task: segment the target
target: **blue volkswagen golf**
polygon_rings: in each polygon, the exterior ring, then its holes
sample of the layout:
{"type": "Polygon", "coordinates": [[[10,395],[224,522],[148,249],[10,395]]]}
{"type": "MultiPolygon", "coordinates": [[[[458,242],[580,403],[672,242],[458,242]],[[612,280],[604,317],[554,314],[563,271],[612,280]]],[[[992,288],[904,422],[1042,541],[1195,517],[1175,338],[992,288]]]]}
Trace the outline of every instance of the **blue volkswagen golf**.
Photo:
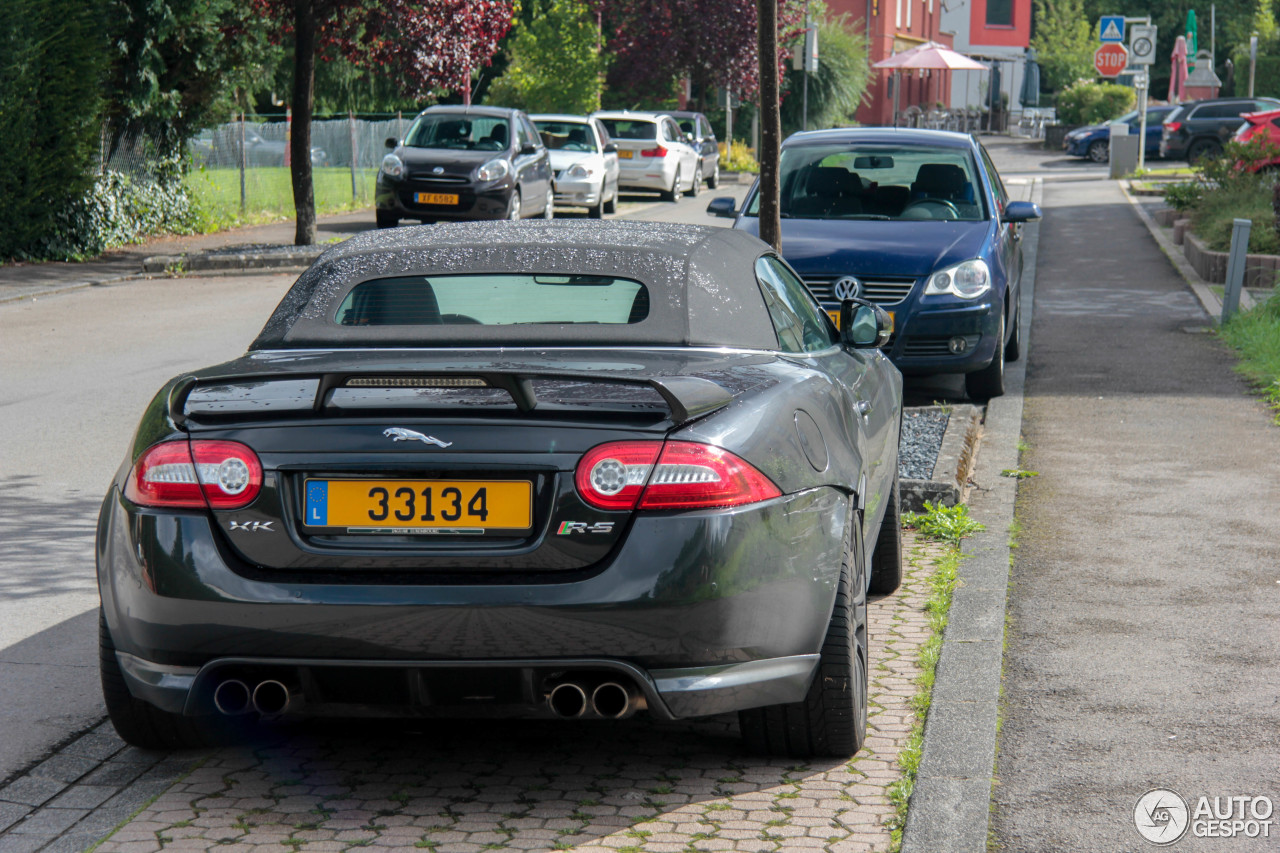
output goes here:
{"type": "MultiPolygon", "coordinates": [[[[1003,394],[1005,363],[1020,356],[1019,282],[1022,270],[1021,225],[1041,217],[1038,205],[1010,199],[985,148],[972,136],[949,132],[887,128],[857,128],[794,133],[782,145],[780,173],[783,255],[835,320],[842,300],[856,295],[882,306],[893,316],[895,330],[884,350],[904,374],[964,374],[969,396],[980,401],[1003,394]]],[[[751,189],[740,212],[731,198],[714,199],[707,212],[736,219],[734,227],[758,235],[758,184],[751,189]]]]}

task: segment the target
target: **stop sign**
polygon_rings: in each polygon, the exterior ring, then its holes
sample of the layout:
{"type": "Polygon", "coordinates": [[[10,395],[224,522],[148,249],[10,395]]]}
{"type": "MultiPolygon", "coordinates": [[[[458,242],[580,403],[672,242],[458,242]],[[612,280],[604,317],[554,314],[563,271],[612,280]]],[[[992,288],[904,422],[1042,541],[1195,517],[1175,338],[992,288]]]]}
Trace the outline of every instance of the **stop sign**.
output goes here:
{"type": "Polygon", "coordinates": [[[1116,77],[1124,71],[1128,63],[1128,52],[1124,45],[1119,43],[1106,43],[1099,47],[1094,53],[1094,65],[1099,75],[1105,77],[1116,77]]]}

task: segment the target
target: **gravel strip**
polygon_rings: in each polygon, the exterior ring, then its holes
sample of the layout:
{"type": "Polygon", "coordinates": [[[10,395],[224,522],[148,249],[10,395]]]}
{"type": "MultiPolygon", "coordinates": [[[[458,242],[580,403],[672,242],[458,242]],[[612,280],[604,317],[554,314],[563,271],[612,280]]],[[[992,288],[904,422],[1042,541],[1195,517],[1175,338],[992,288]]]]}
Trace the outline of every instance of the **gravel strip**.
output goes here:
{"type": "Polygon", "coordinates": [[[949,420],[949,413],[936,410],[908,410],[904,412],[900,442],[899,476],[904,479],[930,480],[949,420]]]}

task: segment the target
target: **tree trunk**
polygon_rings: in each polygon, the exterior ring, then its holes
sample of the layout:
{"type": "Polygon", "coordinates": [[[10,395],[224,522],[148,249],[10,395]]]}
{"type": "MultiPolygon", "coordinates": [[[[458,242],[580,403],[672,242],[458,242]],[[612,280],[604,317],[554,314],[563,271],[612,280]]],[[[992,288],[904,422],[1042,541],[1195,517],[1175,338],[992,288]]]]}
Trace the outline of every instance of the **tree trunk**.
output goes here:
{"type": "Polygon", "coordinates": [[[757,153],[760,168],[759,237],[777,251],[781,252],[779,193],[780,123],[779,79],[777,45],[777,0],[757,0],[760,113],[760,149],[757,153]]]}
{"type": "Polygon", "coordinates": [[[310,245],[316,242],[316,220],[311,155],[311,123],[312,119],[316,46],[316,18],[313,0],[294,0],[294,32],[295,36],[294,79],[292,110],[293,118],[290,142],[291,174],[296,216],[295,245],[310,245]]]}

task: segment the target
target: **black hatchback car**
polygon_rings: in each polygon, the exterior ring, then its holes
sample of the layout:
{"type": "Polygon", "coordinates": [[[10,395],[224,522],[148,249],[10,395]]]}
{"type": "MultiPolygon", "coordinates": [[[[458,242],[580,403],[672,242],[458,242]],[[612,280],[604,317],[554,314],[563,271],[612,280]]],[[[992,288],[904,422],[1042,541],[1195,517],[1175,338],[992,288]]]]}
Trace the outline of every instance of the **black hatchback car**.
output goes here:
{"type": "Polygon", "coordinates": [[[850,756],[864,741],[867,709],[867,592],[892,592],[902,578],[897,481],[902,378],[878,349],[889,334],[888,315],[867,301],[846,301],[841,333],[771,247],[740,231],[645,222],[447,225],[360,234],[326,252],[289,290],[246,356],[173,379],[154,398],[102,507],[97,541],[103,691],[112,721],[127,742],[151,747],[198,743],[217,725],[285,715],[621,718],[642,711],[662,720],[739,711],[747,744],[770,753],[850,756]]]}
{"type": "Polygon", "coordinates": [[[678,110],[667,112],[674,119],[690,144],[698,150],[702,169],[701,173],[709,188],[716,189],[719,184],[719,162],[720,156],[718,142],[709,121],[705,115],[698,112],[678,110]]]}
{"type": "Polygon", "coordinates": [[[381,228],[393,227],[402,219],[416,219],[426,223],[444,220],[518,219],[540,215],[549,220],[553,215],[554,193],[549,155],[536,128],[522,110],[495,107],[434,106],[417,116],[403,140],[387,139],[387,147],[393,150],[384,159],[376,179],[375,201],[377,225],[381,228]]]}
{"type": "Polygon", "coordinates": [[[1161,157],[1186,160],[1192,163],[1204,156],[1216,156],[1222,152],[1224,145],[1244,122],[1242,114],[1280,109],[1280,101],[1268,98],[1220,98],[1195,101],[1182,104],[1166,117],[1163,123],[1159,152],[1161,157]]]}

